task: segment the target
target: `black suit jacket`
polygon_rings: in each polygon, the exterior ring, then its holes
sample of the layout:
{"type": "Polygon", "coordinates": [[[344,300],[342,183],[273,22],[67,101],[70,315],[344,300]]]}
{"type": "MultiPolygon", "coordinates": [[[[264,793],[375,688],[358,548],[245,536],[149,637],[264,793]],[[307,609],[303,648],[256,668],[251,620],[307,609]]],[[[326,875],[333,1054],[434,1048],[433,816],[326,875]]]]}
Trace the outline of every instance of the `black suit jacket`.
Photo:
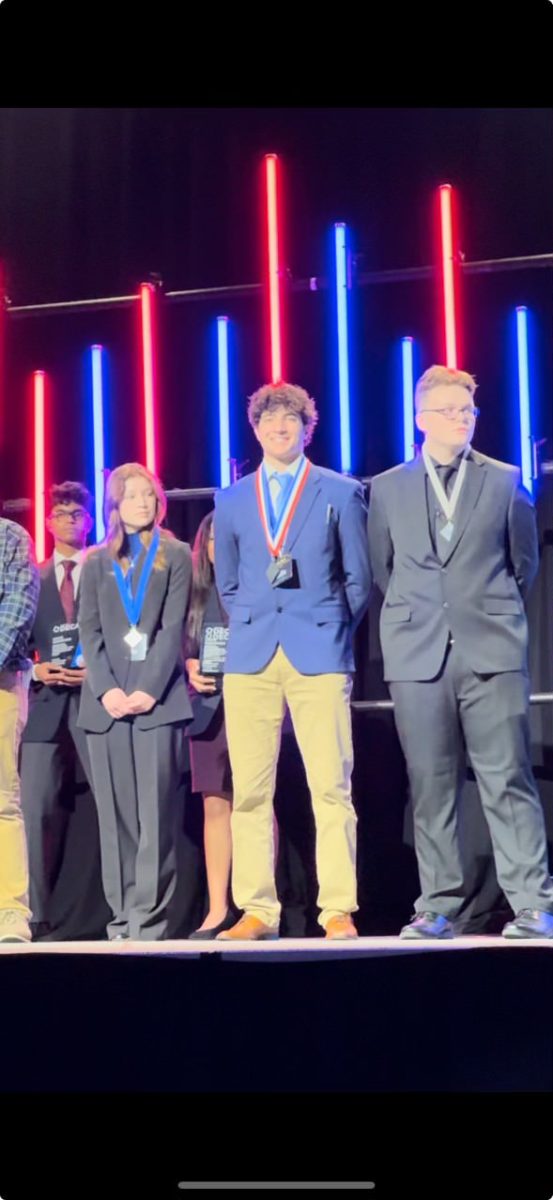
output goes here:
{"type": "MultiPolygon", "coordinates": [[[[79,696],[80,688],[49,686],[32,681],[29,690],[29,715],[22,737],[22,742],[50,742],[55,741],[66,718],[71,694],[79,696]]],[[[57,584],[53,557],[40,566],[40,590],[37,610],[29,644],[29,652],[32,658],[37,653],[39,661],[51,661],[52,643],[55,627],[64,624],[66,620],[57,584]]],[[[76,598],[78,611],[79,591],[76,598]]]]}
{"type": "MultiPolygon", "coordinates": [[[[82,569],[80,584],[79,629],[87,674],[82,690],[78,725],[89,732],[102,733],[111,727],[113,720],[101,703],[101,698],[106,691],[119,686],[128,694],[137,689],[156,697],[156,703],[150,712],[138,715],[133,720],[143,729],[190,720],[192,712],[184,675],[182,652],[183,627],[189,600],[192,572],[190,546],[172,538],[163,538],[166,566],[152,571],[146,593],[139,627],[148,637],[148,650],[144,662],[133,662],[124,639],[129,627],[116,583],[113,561],[104,547],[93,550],[86,559],[82,569]]],[[[145,557],[143,552],[137,564],[137,582],[140,576],[145,557]]]]}

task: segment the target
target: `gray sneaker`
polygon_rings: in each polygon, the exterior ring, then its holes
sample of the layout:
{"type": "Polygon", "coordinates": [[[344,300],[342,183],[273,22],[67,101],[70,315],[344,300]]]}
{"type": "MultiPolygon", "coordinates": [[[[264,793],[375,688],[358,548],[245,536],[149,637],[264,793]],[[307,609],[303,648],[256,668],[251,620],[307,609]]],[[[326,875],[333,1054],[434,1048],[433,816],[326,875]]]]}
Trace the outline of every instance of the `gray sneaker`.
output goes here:
{"type": "Polygon", "coordinates": [[[416,913],[408,925],[404,926],[398,936],[402,939],[445,939],[454,937],[454,931],[452,923],[442,915],[431,912],[416,913]]]}
{"type": "Polygon", "coordinates": [[[13,910],[5,909],[0,911],[0,943],[20,943],[31,942],[31,932],[28,920],[19,910],[13,910]]]}
{"type": "Polygon", "coordinates": [[[553,914],[540,910],[522,909],[516,916],[513,921],[507,923],[502,931],[502,936],[509,939],[553,938],[553,914]]]}

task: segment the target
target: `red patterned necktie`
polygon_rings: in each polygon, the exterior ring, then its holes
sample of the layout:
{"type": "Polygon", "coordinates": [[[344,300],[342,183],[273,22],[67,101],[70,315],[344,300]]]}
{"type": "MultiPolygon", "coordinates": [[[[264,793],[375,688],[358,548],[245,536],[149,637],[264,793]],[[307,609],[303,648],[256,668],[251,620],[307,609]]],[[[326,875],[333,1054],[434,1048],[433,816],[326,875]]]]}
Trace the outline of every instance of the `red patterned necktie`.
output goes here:
{"type": "Polygon", "coordinates": [[[72,574],[74,568],[77,564],[72,560],[67,560],[62,563],[64,570],[64,576],[60,588],[60,597],[67,623],[74,623],[75,613],[75,595],[72,574]]]}

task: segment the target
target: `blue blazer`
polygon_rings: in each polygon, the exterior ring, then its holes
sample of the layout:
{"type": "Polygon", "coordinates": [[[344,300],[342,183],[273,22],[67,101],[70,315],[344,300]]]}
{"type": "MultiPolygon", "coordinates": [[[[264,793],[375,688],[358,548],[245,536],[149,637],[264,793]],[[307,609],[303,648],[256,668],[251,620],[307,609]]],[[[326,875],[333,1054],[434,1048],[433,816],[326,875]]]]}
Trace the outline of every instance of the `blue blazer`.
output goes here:
{"type": "Polygon", "coordinates": [[[220,597],[229,615],[230,631],[225,672],[254,673],[266,667],[279,644],[294,667],[304,675],[354,671],[352,636],[367,607],[371,585],[367,532],[367,513],[362,486],[356,481],[313,464],[292,522],[284,550],[295,558],[298,586],[273,588],[265,575],[271,559],[257,505],[254,473],[215,495],[215,574],[220,597]]]}

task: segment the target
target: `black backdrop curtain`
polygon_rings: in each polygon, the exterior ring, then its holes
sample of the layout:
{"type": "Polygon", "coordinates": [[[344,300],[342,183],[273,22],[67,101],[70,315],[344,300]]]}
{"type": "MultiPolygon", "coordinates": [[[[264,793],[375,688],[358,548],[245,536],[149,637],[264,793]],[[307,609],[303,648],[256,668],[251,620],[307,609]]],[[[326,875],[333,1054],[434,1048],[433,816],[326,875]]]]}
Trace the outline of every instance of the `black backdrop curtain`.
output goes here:
{"type": "MultiPolygon", "coordinates": [[[[133,293],[150,272],[162,277],[162,291],[256,283],[262,278],[261,158],[269,150],[281,155],[284,177],[284,259],[294,280],[328,275],[328,233],[334,220],[347,221],[355,241],[354,282],[362,272],[429,265],[435,257],[432,204],[436,186],[450,181],[460,192],[462,251],[469,261],[551,253],[553,238],[553,112],[549,109],[351,109],[7,108],[0,110],[0,248],[11,306],[133,293]]],[[[5,319],[6,365],[0,384],[0,492],[4,498],[32,496],[32,421],[28,380],[32,369],[44,369],[48,376],[48,481],[79,477],[93,483],[85,354],[92,342],[105,344],[108,361],[107,465],[143,457],[137,305],[114,309],[5,319]]],[[[263,304],[260,296],[173,304],[160,294],[160,471],[166,488],[218,484],[216,408],[213,373],[213,322],[223,310],[234,324],[233,454],[251,470],[258,452],[245,418],[245,398],[267,375],[263,304]]],[[[527,304],[534,319],[534,429],[552,451],[553,433],[550,271],[528,269],[463,277],[463,364],[477,375],[482,413],[475,445],[496,457],[516,461],[518,435],[512,321],[515,305],[527,304]]],[[[402,457],[398,363],[400,337],[414,336],[420,370],[440,358],[435,280],[353,287],[353,472],[365,476],[386,468],[402,457]]],[[[417,887],[403,764],[390,714],[355,714],[355,789],[359,818],[361,928],[366,932],[392,931],[407,917],[417,887]]],[[[310,388],[322,416],[312,454],[323,466],[340,467],[327,290],[287,293],[288,376],[310,388]]],[[[277,803],[282,820],[281,884],[292,929],[312,928],[313,878],[308,851],[312,832],[302,771],[288,737],[277,803]]],[[[540,509],[544,562],[531,604],[533,689],[551,688],[552,589],[550,484],[544,480],[540,509]]],[[[59,929],[87,932],[105,921],[96,882],[82,880],[84,915],[71,872],[90,836],[92,813],[84,796],[74,824],[75,849],[67,864],[69,890],[58,894],[59,929]]],[[[182,826],[181,929],[191,928],[200,916],[203,902],[200,801],[184,802],[188,781],[181,780],[182,826]]],[[[467,913],[468,924],[487,920],[499,902],[477,798],[469,781],[465,809],[476,853],[475,892],[467,913]]],[[[357,696],[384,696],[379,657],[376,602],[359,636],[357,696]]],[[[534,758],[547,813],[551,819],[552,709],[533,711],[534,758]]],[[[170,504],[169,525],[190,540],[206,505],[170,504]]],[[[32,509],[19,516],[32,530],[32,509]]]]}

